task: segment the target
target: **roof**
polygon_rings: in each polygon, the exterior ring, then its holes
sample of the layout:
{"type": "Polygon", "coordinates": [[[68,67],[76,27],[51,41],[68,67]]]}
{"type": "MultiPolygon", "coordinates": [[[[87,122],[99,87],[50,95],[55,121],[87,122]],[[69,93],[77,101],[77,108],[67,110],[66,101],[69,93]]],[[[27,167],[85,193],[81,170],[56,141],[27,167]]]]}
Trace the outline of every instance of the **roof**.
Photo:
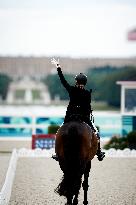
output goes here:
{"type": "Polygon", "coordinates": [[[127,86],[132,86],[136,87],[136,81],[118,81],[116,82],[118,85],[127,86]]]}

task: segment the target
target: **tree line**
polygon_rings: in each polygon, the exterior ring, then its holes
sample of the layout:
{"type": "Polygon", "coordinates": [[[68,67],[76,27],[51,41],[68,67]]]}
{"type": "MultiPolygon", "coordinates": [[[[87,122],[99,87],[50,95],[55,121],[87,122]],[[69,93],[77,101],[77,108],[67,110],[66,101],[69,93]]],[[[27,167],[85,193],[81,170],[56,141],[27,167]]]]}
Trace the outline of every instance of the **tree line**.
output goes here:
{"type": "MultiPolygon", "coordinates": [[[[97,102],[103,101],[101,102],[106,102],[108,105],[118,107],[120,106],[120,90],[121,92],[120,86],[115,83],[118,81],[136,81],[136,66],[128,66],[119,68],[111,66],[103,66],[105,67],[88,68],[87,72],[85,73],[88,77],[88,81],[86,87],[88,89],[92,89],[92,100],[93,100],[97,102]]],[[[56,96],[59,96],[61,100],[68,100],[69,98],[68,94],[65,89],[62,85],[60,81],[59,76],[56,74],[51,74],[41,80],[47,85],[47,86],[52,99],[55,99],[56,96]]],[[[10,82],[12,81],[11,77],[5,74],[0,74],[0,96],[2,100],[5,100],[6,98],[10,82]]],[[[65,74],[64,72],[64,75],[69,84],[74,86],[75,84],[75,76],[71,74],[65,74]]]]}

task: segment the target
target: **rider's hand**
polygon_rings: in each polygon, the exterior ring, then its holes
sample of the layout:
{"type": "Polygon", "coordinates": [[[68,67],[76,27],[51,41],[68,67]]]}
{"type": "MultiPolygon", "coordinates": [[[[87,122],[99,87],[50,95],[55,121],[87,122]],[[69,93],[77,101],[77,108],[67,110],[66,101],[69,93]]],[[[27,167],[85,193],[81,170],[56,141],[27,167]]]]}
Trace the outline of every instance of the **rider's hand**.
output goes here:
{"type": "Polygon", "coordinates": [[[60,67],[59,60],[60,59],[56,60],[54,57],[52,60],[51,58],[51,63],[57,67],[57,68],[60,67]]]}

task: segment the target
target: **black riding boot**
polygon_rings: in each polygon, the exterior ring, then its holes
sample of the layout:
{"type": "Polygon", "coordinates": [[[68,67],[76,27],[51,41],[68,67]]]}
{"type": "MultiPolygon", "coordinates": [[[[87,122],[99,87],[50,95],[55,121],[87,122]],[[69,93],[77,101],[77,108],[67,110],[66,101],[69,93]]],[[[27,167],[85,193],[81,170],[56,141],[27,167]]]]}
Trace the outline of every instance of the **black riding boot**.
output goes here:
{"type": "Polygon", "coordinates": [[[97,153],[96,154],[99,161],[102,161],[105,156],[105,152],[103,152],[101,151],[100,142],[100,137],[98,132],[97,134],[98,142],[98,146],[97,153]]]}

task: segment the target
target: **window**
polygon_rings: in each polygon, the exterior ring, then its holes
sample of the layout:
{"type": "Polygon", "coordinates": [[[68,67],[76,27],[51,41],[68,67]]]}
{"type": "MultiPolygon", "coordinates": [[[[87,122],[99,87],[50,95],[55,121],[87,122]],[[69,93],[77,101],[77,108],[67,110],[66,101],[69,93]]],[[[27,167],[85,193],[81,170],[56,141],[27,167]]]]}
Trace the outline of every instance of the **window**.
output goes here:
{"type": "Polygon", "coordinates": [[[125,111],[128,112],[132,111],[136,111],[136,88],[134,89],[127,88],[126,90],[125,88],[125,111]]]}
{"type": "Polygon", "coordinates": [[[24,99],[25,95],[25,90],[23,89],[19,89],[15,91],[15,99],[24,99]]]}
{"type": "Polygon", "coordinates": [[[40,90],[36,89],[33,89],[32,92],[32,96],[33,100],[36,100],[41,99],[40,90]]]}

